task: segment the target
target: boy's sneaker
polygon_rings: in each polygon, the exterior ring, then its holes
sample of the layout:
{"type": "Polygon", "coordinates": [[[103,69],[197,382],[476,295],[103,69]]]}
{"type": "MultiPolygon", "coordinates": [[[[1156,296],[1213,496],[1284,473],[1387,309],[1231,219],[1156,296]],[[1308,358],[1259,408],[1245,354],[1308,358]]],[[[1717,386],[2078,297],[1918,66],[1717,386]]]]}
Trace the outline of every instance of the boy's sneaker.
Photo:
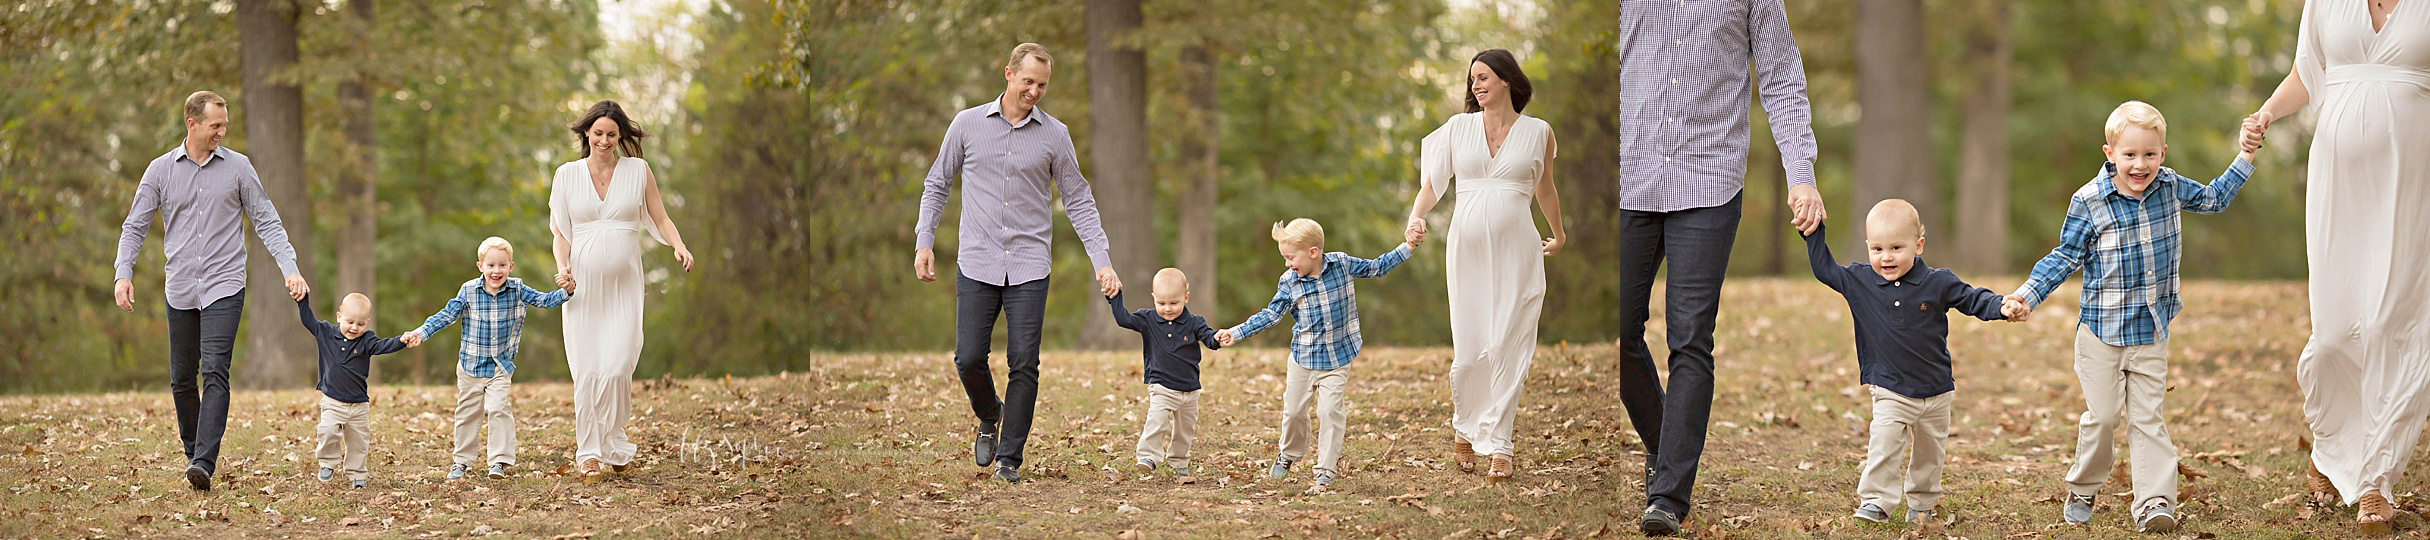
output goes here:
{"type": "Polygon", "coordinates": [[[1016,469],[1010,466],[999,465],[995,470],[992,478],[1008,483],[1019,483],[1021,480],[1021,476],[1016,469]]]}
{"type": "Polygon", "coordinates": [[[1889,518],[1888,513],[1874,504],[1868,503],[1859,506],[1853,513],[1853,517],[1867,522],[1879,524],[1886,523],[1889,518]]]}
{"type": "Polygon", "coordinates": [[[988,466],[995,462],[998,431],[997,426],[992,424],[983,422],[979,425],[973,446],[975,463],[980,466],[988,466]]]}
{"type": "Polygon", "coordinates": [[[1281,480],[1287,476],[1289,468],[1294,462],[1293,459],[1278,457],[1273,463],[1268,472],[1269,478],[1281,480]]]}
{"type": "Polygon", "coordinates": [[[190,465],[185,471],[186,477],[193,489],[201,491],[209,491],[211,488],[211,473],[207,471],[198,465],[190,465]]]}
{"type": "Polygon", "coordinates": [[[357,489],[361,489],[366,487],[366,482],[362,479],[356,479],[352,481],[352,487],[357,489]]]}
{"type": "Polygon", "coordinates": [[[2164,500],[2159,500],[2145,507],[2137,520],[2139,532],[2152,533],[2166,533],[2175,531],[2178,524],[2171,504],[2164,500]]]}
{"type": "Polygon", "coordinates": [[[1192,474],[1190,469],[1186,466],[1176,466],[1171,469],[1179,484],[1194,484],[1196,480],[1192,474]]]}
{"type": "Polygon", "coordinates": [[[468,472],[468,467],[464,464],[453,464],[447,473],[446,480],[451,481],[461,480],[468,472]]]}
{"type": "Polygon", "coordinates": [[[2063,510],[2063,517],[2067,523],[2074,525],[2085,525],[2089,523],[2092,517],[2095,499],[2095,495],[2079,495],[2070,493],[2067,497],[2065,506],[2063,510]]]}
{"type": "Polygon", "coordinates": [[[489,468],[487,474],[490,479],[504,479],[508,477],[505,471],[507,465],[503,463],[493,463],[489,468]]]}
{"type": "Polygon", "coordinates": [[[1136,461],[1137,467],[1143,472],[1152,471],[1157,468],[1156,462],[1145,458],[1141,458],[1136,461]]]}
{"type": "Polygon", "coordinates": [[[1906,521],[1912,523],[1923,523],[1931,520],[1936,514],[1930,510],[1918,510],[1910,508],[1904,517],[1906,521]]]}
{"type": "Polygon", "coordinates": [[[324,483],[330,481],[333,477],[334,472],[331,468],[323,467],[318,470],[316,476],[317,480],[324,483]]]}

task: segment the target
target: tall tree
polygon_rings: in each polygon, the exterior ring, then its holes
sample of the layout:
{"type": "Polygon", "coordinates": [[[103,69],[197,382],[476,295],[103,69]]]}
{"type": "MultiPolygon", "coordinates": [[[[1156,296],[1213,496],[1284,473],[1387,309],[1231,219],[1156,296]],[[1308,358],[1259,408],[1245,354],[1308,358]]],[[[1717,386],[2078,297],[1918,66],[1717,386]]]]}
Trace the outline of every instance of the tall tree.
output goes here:
{"type": "MultiPolygon", "coordinates": [[[[373,84],[369,72],[361,72],[337,86],[338,105],[342,112],[343,153],[351,166],[340,167],[335,176],[342,208],[347,209],[335,242],[338,271],[336,283],[338,291],[375,291],[377,285],[373,247],[377,239],[376,172],[376,121],[373,84]]],[[[367,31],[374,21],[374,2],[367,0],[348,1],[349,15],[367,31]]]]}
{"type": "MultiPolygon", "coordinates": [[[[1904,198],[1913,204],[1923,216],[1928,232],[1941,230],[1933,225],[1942,215],[1940,179],[1933,164],[1934,151],[1930,118],[1932,94],[1926,71],[1929,60],[1925,43],[1924,6],[1922,0],[1859,0],[1856,40],[1858,99],[1861,114],[1855,130],[1855,200],[1847,215],[1857,217],[1843,223],[1860,223],[1872,205],[1885,198],[1904,198]]],[[[1842,234],[1852,238],[1861,234],[1862,227],[1845,227],[1842,234]]]]}
{"type": "Polygon", "coordinates": [[[1949,219],[1952,243],[1944,247],[1955,255],[1956,266],[1972,273],[1989,275],[2009,272],[2008,251],[2010,163],[2008,122],[2012,105],[2011,76],[2014,45],[2010,35],[2011,8],[2009,0],[1984,0],[1967,4],[1973,8],[1964,19],[1971,22],[1972,31],[1967,33],[1964,63],[1971,74],[1972,88],[1963,99],[1959,171],[1956,178],[1956,208],[1966,212],[1964,219],[1949,219]]]}
{"type": "MultiPolygon", "coordinates": [[[[307,253],[313,245],[313,219],[305,182],[302,90],[286,71],[298,62],[297,7],[293,2],[277,0],[240,0],[236,6],[243,86],[243,109],[236,112],[245,119],[247,152],[266,191],[277,208],[292,245],[298,250],[297,264],[305,276],[312,275],[307,253]]],[[[313,343],[293,325],[277,323],[291,318],[294,308],[284,287],[281,272],[257,237],[247,232],[249,246],[247,310],[248,314],[246,368],[230,373],[253,388],[284,388],[308,385],[312,379],[313,343]]]]}
{"type": "Polygon", "coordinates": [[[1192,277],[1192,311],[1211,320],[1231,320],[1219,318],[1215,221],[1220,173],[1218,108],[1219,98],[1218,69],[1215,56],[1203,41],[1186,46],[1180,53],[1181,64],[1187,75],[1186,99],[1189,104],[1189,129],[1183,139],[1181,158],[1189,173],[1181,177],[1186,185],[1180,190],[1176,206],[1178,237],[1176,244],[1177,267],[1192,277]]]}
{"type": "MultiPolygon", "coordinates": [[[[1126,290],[1146,291],[1162,260],[1155,232],[1154,188],[1147,148],[1146,112],[1146,55],[1131,41],[1143,20],[1140,0],[1089,0],[1086,10],[1087,58],[1090,115],[1090,153],[1092,189],[1112,251],[1114,267],[1125,280],[1126,290]]],[[[1089,323],[1083,327],[1083,345],[1092,348],[1111,348],[1122,344],[1121,331],[1112,323],[1109,311],[1092,309],[1089,323]]]]}

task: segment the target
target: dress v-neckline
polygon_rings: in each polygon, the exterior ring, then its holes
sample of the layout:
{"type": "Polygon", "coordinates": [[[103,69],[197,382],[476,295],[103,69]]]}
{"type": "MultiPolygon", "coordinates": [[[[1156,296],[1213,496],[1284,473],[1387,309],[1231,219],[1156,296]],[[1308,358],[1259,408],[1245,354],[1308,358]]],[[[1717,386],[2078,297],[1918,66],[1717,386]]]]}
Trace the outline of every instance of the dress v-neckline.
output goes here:
{"type": "Polygon", "coordinates": [[[2364,5],[2365,22],[2372,31],[2372,37],[2377,38],[2385,36],[2388,25],[2392,24],[2397,11],[2405,8],[2407,2],[2399,0],[2396,6],[2390,8],[2384,20],[2375,16],[2371,9],[2371,0],[2363,0],[2364,5]]]}
{"type": "Polygon", "coordinates": [[[1515,131],[1519,119],[1523,116],[1514,114],[1514,119],[1504,135],[1501,147],[1494,145],[1489,135],[1490,124],[1485,116],[1480,112],[1477,117],[1480,124],[1479,138],[1487,152],[1489,161],[1498,161],[1500,148],[1506,147],[1515,131]]]}
{"type": "Polygon", "coordinates": [[[617,163],[610,168],[608,182],[605,186],[599,185],[596,179],[597,173],[591,170],[591,166],[586,159],[585,167],[588,183],[588,187],[592,187],[597,201],[603,202],[615,186],[616,173],[621,169],[621,158],[617,163]]]}

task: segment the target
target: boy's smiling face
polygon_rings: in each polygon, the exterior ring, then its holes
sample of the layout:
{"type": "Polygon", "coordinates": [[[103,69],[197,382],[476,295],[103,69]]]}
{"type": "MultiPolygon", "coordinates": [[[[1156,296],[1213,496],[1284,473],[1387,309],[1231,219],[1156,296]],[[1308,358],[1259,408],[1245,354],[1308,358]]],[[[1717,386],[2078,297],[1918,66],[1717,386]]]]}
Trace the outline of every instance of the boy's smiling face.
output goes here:
{"type": "Polygon", "coordinates": [[[504,284],[514,267],[511,255],[503,250],[490,250],[481,254],[480,259],[477,263],[477,268],[482,275],[484,286],[489,290],[495,291],[504,284]]]}
{"type": "Polygon", "coordinates": [[[1896,281],[1912,269],[1914,259],[1922,253],[1924,240],[1911,226],[1898,224],[1886,224],[1869,222],[1865,238],[1869,261],[1875,272],[1886,280],[1896,281]]]}
{"type": "Polygon", "coordinates": [[[1314,277],[1322,270],[1324,263],[1324,258],[1320,247],[1305,247],[1297,246],[1288,241],[1277,241],[1278,249],[1287,267],[1301,277],[1314,277]]]}
{"type": "Polygon", "coordinates": [[[2103,146],[2103,152],[2110,163],[2117,168],[2111,179],[2115,187],[2123,195],[2140,198],[2152,183],[2164,160],[2166,151],[2165,137],[2158,130],[2137,126],[2127,126],[2118,135],[2115,141],[2103,146]]]}

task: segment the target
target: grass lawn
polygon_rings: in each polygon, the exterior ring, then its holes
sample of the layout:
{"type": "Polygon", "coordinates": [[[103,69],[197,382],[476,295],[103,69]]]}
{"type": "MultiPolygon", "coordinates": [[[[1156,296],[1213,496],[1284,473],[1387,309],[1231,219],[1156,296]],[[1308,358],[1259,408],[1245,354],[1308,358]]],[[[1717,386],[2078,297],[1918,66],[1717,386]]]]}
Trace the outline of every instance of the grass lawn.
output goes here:
{"type": "MultiPolygon", "coordinates": [[[[0,397],[0,537],[236,536],[798,537],[1633,537],[1644,494],[1638,480],[1643,450],[1615,396],[1616,349],[1611,343],[1546,345],[1535,358],[1519,413],[1518,476],[1500,485],[1449,464],[1448,349],[1371,346],[1353,368],[1345,476],[1326,492],[1310,493],[1305,465],[1280,482],[1261,475],[1275,451],[1285,338],[1276,332],[1206,357],[1193,486],[1130,468],[1146,400],[1136,352],[1048,352],[1023,484],[997,484],[969,460],[970,414],[947,354],[824,354],[811,372],[747,379],[665,380],[636,383],[632,434],[642,449],[640,467],[603,485],[585,486],[570,471],[571,386],[557,382],[516,386],[523,465],[513,479],[442,482],[451,440],[452,387],[375,386],[371,488],[355,490],[312,480],[316,394],[309,391],[238,392],[215,492],[185,487],[167,392],[0,397]]],[[[2057,519],[2082,400],[2071,370],[2073,289],[2063,291],[2028,324],[1952,320],[1958,383],[1941,520],[1926,532],[1909,525],[1861,525],[1849,519],[1870,407],[1859,385],[1845,304],[1811,280],[1738,279],[1725,293],[1715,408],[1688,532],[1698,538],[2061,538],[2131,538],[2124,483],[2110,485],[2092,527],[2063,527],[2057,519]]],[[[2168,419],[2182,462],[2182,536],[2230,538],[2338,537],[2352,533],[2350,509],[2313,512],[2297,501],[2307,447],[2294,366],[2308,327],[2301,283],[2194,283],[2185,286],[2186,311],[2172,327],[2168,419]]],[[[2004,291],[2011,278],[1977,283],[2004,291]]]]}

